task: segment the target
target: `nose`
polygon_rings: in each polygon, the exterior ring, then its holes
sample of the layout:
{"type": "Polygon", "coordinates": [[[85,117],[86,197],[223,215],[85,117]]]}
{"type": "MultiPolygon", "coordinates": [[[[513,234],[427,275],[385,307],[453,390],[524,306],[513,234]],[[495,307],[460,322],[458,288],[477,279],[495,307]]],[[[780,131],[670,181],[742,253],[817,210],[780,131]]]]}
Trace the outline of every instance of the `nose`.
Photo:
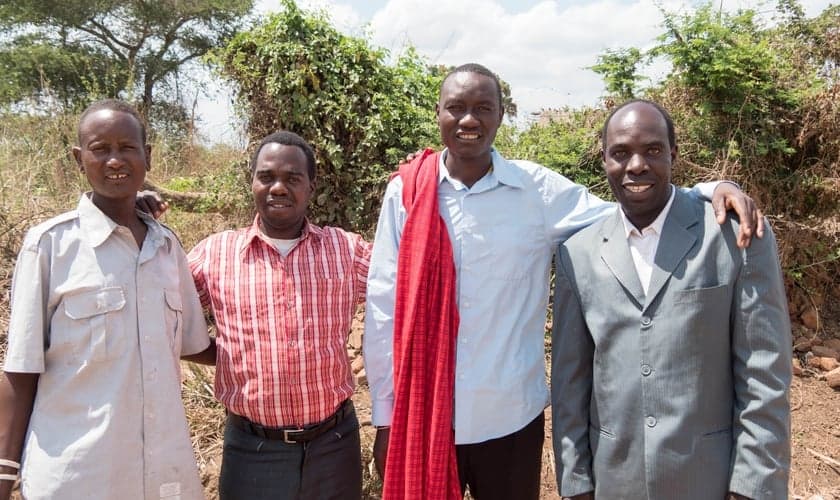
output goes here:
{"type": "Polygon", "coordinates": [[[275,196],[289,193],[287,187],[281,179],[277,179],[270,185],[269,189],[269,193],[275,196]]]}
{"type": "Polygon", "coordinates": [[[627,171],[636,174],[640,174],[649,168],[648,167],[645,157],[642,155],[637,153],[632,155],[628,161],[627,166],[627,171]]]}
{"type": "Polygon", "coordinates": [[[459,124],[464,127],[474,127],[479,125],[479,122],[471,110],[467,110],[463,116],[459,119],[459,124]]]}
{"type": "Polygon", "coordinates": [[[106,166],[112,168],[117,168],[124,164],[124,160],[122,156],[118,151],[113,151],[108,157],[106,161],[106,166]]]}

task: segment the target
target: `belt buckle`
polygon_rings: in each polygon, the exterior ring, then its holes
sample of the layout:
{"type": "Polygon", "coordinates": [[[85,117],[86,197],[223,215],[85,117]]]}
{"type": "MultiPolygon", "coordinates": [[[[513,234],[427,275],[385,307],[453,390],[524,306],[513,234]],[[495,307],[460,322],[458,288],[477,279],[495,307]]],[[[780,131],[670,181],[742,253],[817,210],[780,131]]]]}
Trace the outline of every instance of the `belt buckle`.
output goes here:
{"type": "Polygon", "coordinates": [[[283,441],[288,444],[299,444],[299,442],[294,440],[290,439],[289,435],[299,433],[305,429],[299,428],[301,429],[284,429],[283,432],[283,441]]]}

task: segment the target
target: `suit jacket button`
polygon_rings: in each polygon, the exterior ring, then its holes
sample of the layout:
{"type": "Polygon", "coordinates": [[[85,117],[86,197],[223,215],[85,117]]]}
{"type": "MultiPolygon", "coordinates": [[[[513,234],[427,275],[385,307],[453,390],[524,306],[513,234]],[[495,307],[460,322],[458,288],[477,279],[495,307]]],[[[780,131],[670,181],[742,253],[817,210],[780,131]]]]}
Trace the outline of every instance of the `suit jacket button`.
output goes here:
{"type": "Polygon", "coordinates": [[[643,376],[649,376],[652,372],[652,370],[650,366],[646,364],[643,364],[641,368],[641,372],[643,376]]]}
{"type": "Polygon", "coordinates": [[[647,418],[646,416],[646,424],[647,426],[652,428],[653,427],[657,424],[657,422],[656,418],[652,416],[648,416],[647,418]]]}
{"type": "Polygon", "coordinates": [[[644,326],[649,326],[651,323],[652,322],[650,317],[646,316],[643,316],[641,320],[641,324],[644,326]]]}

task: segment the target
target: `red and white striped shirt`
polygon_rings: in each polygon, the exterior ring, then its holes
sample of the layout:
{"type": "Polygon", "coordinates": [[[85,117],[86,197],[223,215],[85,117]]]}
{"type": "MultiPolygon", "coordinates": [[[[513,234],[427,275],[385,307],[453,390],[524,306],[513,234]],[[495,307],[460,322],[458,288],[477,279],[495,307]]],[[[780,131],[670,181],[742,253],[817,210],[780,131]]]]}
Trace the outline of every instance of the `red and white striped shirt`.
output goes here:
{"type": "Polygon", "coordinates": [[[344,400],[352,396],[354,385],[346,349],[347,338],[356,306],[364,301],[371,246],[358,235],[331,227],[320,228],[307,222],[297,244],[285,258],[260,230],[258,215],[251,227],[214,234],[199,243],[187,257],[202,304],[212,312],[217,328],[217,363],[215,385],[215,396],[229,411],[269,427],[303,426],[321,421],[330,416],[344,400]]]}

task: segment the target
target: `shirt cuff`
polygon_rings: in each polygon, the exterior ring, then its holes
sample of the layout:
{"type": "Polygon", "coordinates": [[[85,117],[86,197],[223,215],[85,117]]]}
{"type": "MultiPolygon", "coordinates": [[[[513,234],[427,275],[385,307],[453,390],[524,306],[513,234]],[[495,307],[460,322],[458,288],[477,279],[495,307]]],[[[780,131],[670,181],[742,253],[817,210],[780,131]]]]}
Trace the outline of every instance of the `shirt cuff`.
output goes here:
{"type": "Polygon", "coordinates": [[[393,410],[393,401],[391,398],[386,400],[374,400],[372,403],[372,417],[371,422],[373,426],[387,426],[391,425],[393,410]]]}
{"type": "Polygon", "coordinates": [[[718,181],[715,181],[698,183],[695,187],[702,197],[710,201],[712,199],[715,189],[722,183],[728,183],[734,185],[737,189],[741,190],[740,185],[732,181],[728,180],[722,180],[718,181]]]}

